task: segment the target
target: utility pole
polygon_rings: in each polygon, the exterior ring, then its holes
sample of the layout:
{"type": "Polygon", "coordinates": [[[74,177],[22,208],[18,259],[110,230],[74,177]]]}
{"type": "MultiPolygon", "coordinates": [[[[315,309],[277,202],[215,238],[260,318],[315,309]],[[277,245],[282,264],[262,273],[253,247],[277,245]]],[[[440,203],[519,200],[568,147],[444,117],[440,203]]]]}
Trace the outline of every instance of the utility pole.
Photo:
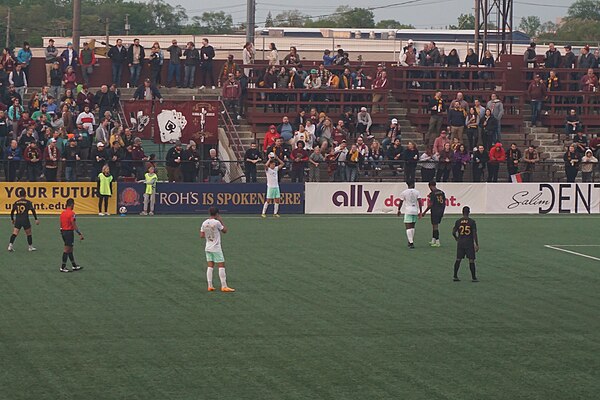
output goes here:
{"type": "Polygon", "coordinates": [[[8,48],[10,47],[10,35],[11,17],[11,10],[9,6],[7,16],[6,38],[6,43],[5,47],[8,48]]]}
{"type": "Polygon", "coordinates": [[[80,28],[81,24],[81,0],[73,0],[73,13],[72,36],[72,40],[73,48],[77,51],[79,50],[80,42],[80,36],[81,32],[80,28]]]}
{"type": "Polygon", "coordinates": [[[130,29],[129,18],[129,14],[126,14],[125,17],[125,35],[128,36],[129,34],[130,29]]]}
{"type": "Polygon", "coordinates": [[[474,13],[475,17],[474,28],[474,51],[478,54],[482,54],[479,52],[480,38],[480,0],[475,0],[475,8],[474,13]]]}
{"type": "Polygon", "coordinates": [[[105,31],[106,41],[107,45],[109,43],[110,33],[109,34],[110,24],[109,17],[106,17],[104,23],[105,21],[105,31]]]}
{"type": "Polygon", "coordinates": [[[255,34],[255,29],[256,23],[255,18],[256,4],[256,0],[247,0],[247,10],[246,33],[246,41],[254,44],[255,34]]]}

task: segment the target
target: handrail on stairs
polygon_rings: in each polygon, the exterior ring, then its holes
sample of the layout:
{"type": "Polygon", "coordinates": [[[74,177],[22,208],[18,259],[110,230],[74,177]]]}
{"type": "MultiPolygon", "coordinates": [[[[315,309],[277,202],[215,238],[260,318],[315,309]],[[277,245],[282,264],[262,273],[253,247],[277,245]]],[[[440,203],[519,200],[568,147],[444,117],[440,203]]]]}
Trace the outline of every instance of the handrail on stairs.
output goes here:
{"type": "Polygon", "coordinates": [[[240,137],[235,126],[234,122],[223,101],[221,99],[220,101],[222,109],[220,113],[220,117],[224,127],[225,132],[230,142],[230,145],[235,153],[238,160],[242,160],[245,153],[245,149],[240,137]]]}

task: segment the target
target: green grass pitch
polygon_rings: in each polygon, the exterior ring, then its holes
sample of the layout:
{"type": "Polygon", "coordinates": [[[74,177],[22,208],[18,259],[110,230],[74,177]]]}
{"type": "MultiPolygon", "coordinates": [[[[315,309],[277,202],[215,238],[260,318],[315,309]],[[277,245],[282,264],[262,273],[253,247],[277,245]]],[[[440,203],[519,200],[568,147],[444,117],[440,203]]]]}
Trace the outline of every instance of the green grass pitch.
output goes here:
{"type": "MultiPolygon", "coordinates": [[[[229,284],[237,293],[206,292],[203,244],[197,232],[204,217],[79,217],[79,224],[87,239],[76,244],[75,255],[85,270],[64,275],[58,271],[62,250],[56,217],[44,217],[34,230],[35,253],[27,253],[24,234],[17,239],[15,254],[2,249],[0,260],[0,398],[7,399],[420,399],[560,399],[596,399],[600,390],[600,250],[598,238],[599,217],[545,216],[477,216],[481,248],[477,259],[481,283],[471,284],[466,260],[461,267],[462,283],[450,280],[456,247],[449,233],[456,216],[447,216],[441,226],[442,248],[428,248],[431,231],[428,217],[417,224],[416,250],[408,250],[402,220],[391,216],[284,216],[280,219],[224,215],[224,221],[231,231],[223,237],[229,284]],[[547,243],[579,254],[572,254],[544,247],[547,243]],[[592,245],[585,247],[564,247],[576,244],[592,245]]],[[[6,242],[10,233],[9,219],[1,218],[6,242]]]]}

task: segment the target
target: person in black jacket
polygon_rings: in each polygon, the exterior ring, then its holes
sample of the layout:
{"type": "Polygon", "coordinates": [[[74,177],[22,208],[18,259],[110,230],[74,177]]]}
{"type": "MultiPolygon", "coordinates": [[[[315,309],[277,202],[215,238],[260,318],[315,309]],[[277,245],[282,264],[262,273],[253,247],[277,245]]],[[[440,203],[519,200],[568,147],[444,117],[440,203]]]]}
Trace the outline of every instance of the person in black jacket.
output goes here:
{"type": "Polygon", "coordinates": [[[114,92],[110,91],[107,85],[102,85],[99,91],[95,94],[94,99],[94,103],[98,106],[99,110],[99,115],[104,117],[105,112],[108,111],[112,113],[115,108],[115,103],[119,103],[117,99],[116,101],[114,92]]]}
{"type": "Polygon", "coordinates": [[[225,167],[222,161],[218,158],[216,149],[210,149],[209,154],[209,161],[206,162],[206,166],[208,173],[209,183],[221,183],[223,178],[225,174],[225,167]]]}
{"type": "Polygon", "coordinates": [[[119,86],[121,85],[121,81],[123,64],[127,61],[128,55],[127,49],[123,45],[121,39],[117,39],[115,46],[111,46],[107,55],[111,59],[112,63],[112,82],[119,86]]]}
{"type": "Polygon", "coordinates": [[[209,45],[209,41],[206,37],[202,41],[202,46],[200,50],[200,65],[202,85],[199,89],[204,89],[206,85],[211,85],[212,89],[215,89],[215,86],[213,74],[213,59],[215,56],[215,52],[213,46],[209,45]]]}
{"type": "Polygon", "coordinates": [[[196,68],[200,60],[200,53],[193,42],[188,42],[185,50],[182,55],[185,57],[184,68],[184,78],[182,86],[184,87],[193,88],[195,87],[194,83],[196,68]]]}
{"type": "Polygon", "coordinates": [[[115,180],[120,176],[121,162],[125,157],[125,151],[120,145],[119,141],[114,141],[111,147],[108,151],[108,165],[110,169],[111,174],[115,180]]]}
{"type": "Polygon", "coordinates": [[[182,161],[182,145],[180,141],[176,141],[174,146],[168,150],[166,157],[166,166],[168,178],[169,182],[181,182],[181,169],[180,169],[182,161]]]}
{"type": "Polygon", "coordinates": [[[446,106],[444,101],[442,97],[442,92],[436,92],[434,97],[429,100],[428,109],[430,116],[428,132],[425,142],[426,146],[432,145],[435,139],[440,133],[443,121],[443,115],[446,111],[446,106]]]}
{"type": "Polygon", "coordinates": [[[250,148],[246,152],[244,158],[245,163],[246,183],[257,183],[257,169],[256,164],[262,160],[261,152],[258,149],[256,143],[251,143],[250,148]]]}
{"type": "Polygon", "coordinates": [[[154,100],[159,99],[162,104],[163,99],[161,94],[157,87],[151,83],[150,79],[147,78],[142,85],[139,86],[136,90],[133,97],[134,100],[154,100]]]}
{"type": "Polygon", "coordinates": [[[199,162],[200,158],[197,148],[196,143],[190,140],[186,150],[182,152],[181,159],[182,159],[181,166],[181,170],[183,177],[183,182],[195,182],[198,174],[198,167],[197,163],[199,162]]]}
{"type": "Polygon", "coordinates": [[[409,141],[406,148],[402,154],[402,159],[404,162],[404,174],[405,182],[415,182],[417,164],[419,159],[419,152],[414,142],[409,141]]]}
{"type": "Polygon", "coordinates": [[[480,120],[479,124],[481,128],[482,132],[482,139],[486,150],[491,148],[495,133],[497,131],[498,123],[496,118],[492,114],[490,109],[486,109],[485,114],[480,120]]]}
{"type": "Polygon", "coordinates": [[[130,82],[133,87],[137,87],[145,57],[145,52],[144,47],[140,45],[140,40],[136,38],[131,46],[130,45],[127,51],[127,59],[130,70],[131,77],[130,78],[130,82]]]}
{"type": "Polygon", "coordinates": [[[399,138],[396,138],[391,146],[387,149],[387,159],[391,161],[389,165],[392,170],[394,175],[397,175],[397,171],[402,169],[400,162],[402,159],[403,151],[404,151],[399,138]]]}
{"type": "Polygon", "coordinates": [[[483,145],[479,145],[476,151],[474,151],[472,155],[473,177],[473,182],[481,182],[484,178],[484,174],[487,164],[489,160],[489,154],[485,149],[483,145]]]}

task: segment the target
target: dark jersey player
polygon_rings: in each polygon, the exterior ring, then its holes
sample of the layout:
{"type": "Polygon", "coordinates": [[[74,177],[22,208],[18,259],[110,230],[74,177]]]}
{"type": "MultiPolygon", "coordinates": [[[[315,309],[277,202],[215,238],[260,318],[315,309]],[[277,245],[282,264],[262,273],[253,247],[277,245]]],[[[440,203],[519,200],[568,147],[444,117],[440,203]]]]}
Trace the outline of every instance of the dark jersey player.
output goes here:
{"type": "Polygon", "coordinates": [[[458,273],[462,259],[466,256],[469,260],[469,267],[471,272],[472,282],[478,282],[475,263],[475,254],[479,249],[476,222],[469,217],[470,212],[470,208],[465,206],[462,210],[463,216],[456,221],[452,233],[453,236],[457,242],[457,255],[454,267],[454,273],[453,280],[456,282],[461,281],[458,277],[458,273]]]}
{"type": "Polygon", "coordinates": [[[60,226],[61,234],[64,244],[64,249],[62,257],[62,262],[60,272],[70,272],[70,270],[66,268],[67,258],[72,262],[72,271],[77,271],[84,268],[76,264],[73,253],[74,239],[74,233],[78,234],[81,240],[85,239],[79,230],[76,221],[76,216],[73,210],[75,204],[73,199],[69,198],[66,202],[66,209],[60,214],[60,226]]]}
{"type": "Polygon", "coordinates": [[[14,242],[21,229],[25,230],[27,236],[28,248],[29,251],[34,251],[37,249],[33,246],[31,224],[29,217],[30,211],[35,220],[36,225],[39,225],[39,221],[35,210],[31,201],[27,200],[25,197],[25,189],[21,188],[17,188],[16,195],[20,198],[13,205],[10,216],[11,216],[11,221],[13,225],[13,232],[10,238],[8,249],[10,252],[14,251],[14,242]]]}
{"type": "Polygon", "coordinates": [[[439,247],[441,246],[439,238],[439,225],[444,215],[446,204],[446,197],[444,192],[436,187],[436,182],[432,180],[429,184],[430,192],[428,196],[428,206],[421,216],[424,216],[430,209],[431,211],[432,237],[430,244],[433,247],[439,247]]]}

